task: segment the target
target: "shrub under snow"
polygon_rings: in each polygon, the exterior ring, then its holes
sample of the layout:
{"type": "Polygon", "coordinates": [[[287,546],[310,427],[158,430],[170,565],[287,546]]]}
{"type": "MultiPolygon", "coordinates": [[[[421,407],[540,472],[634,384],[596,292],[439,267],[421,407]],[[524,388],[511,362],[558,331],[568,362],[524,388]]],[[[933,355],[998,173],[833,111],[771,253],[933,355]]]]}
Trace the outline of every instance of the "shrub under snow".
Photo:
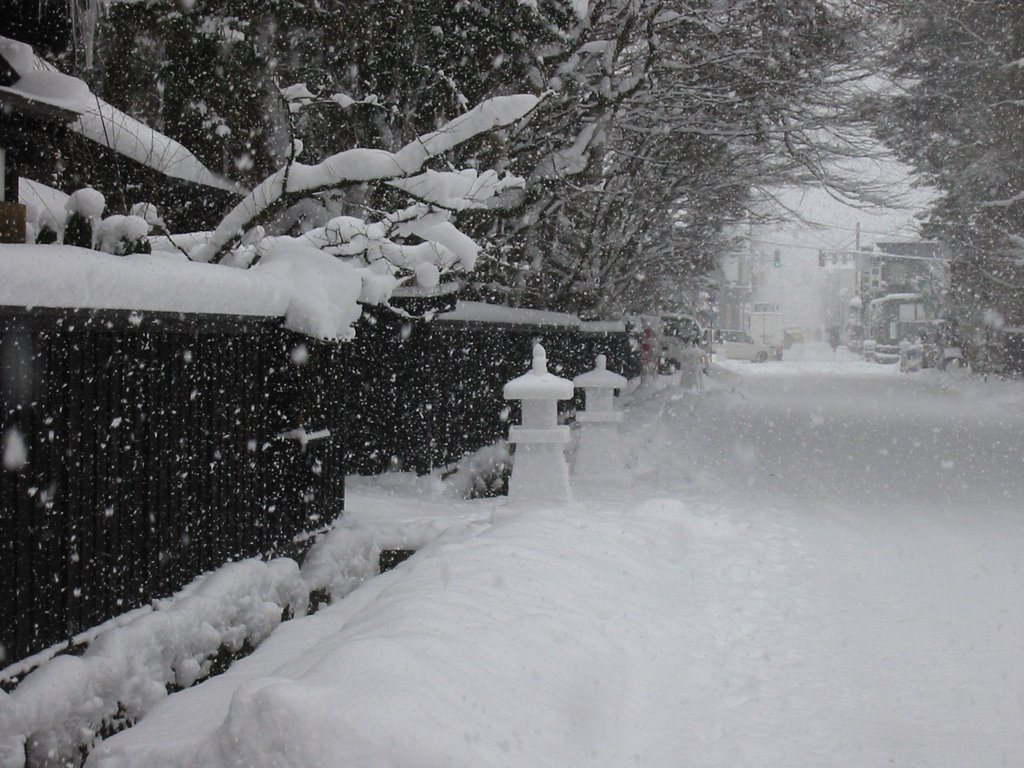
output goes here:
{"type": "Polygon", "coordinates": [[[114,214],[100,221],[96,229],[96,244],[98,249],[116,255],[150,252],[151,248],[146,240],[150,227],[146,220],[140,216],[132,215],[127,216],[114,214]]]}
{"type": "Polygon", "coordinates": [[[105,207],[105,199],[102,193],[90,187],[86,187],[73,192],[69,197],[66,203],[66,209],[69,214],[77,214],[87,219],[98,219],[102,214],[105,207]]]}

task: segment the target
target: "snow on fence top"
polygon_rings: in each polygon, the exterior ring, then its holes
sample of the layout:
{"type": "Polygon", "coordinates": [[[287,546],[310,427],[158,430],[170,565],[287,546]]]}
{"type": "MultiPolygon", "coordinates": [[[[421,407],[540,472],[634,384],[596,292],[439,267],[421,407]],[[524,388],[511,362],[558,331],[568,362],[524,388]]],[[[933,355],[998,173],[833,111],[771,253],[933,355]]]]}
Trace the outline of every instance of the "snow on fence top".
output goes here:
{"type": "MultiPolygon", "coordinates": [[[[320,339],[348,339],[354,335],[353,325],[361,314],[360,296],[367,293],[365,282],[375,277],[369,272],[295,240],[281,238],[254,268],[242,269],[187,261],[180,253],[161,251],[124,257],[67,245],[6,245],[0,248],[0,306],[99,309],[229,315],[283,318],[285,328],[320,339]]],[[[459,301],[456,310],[438,315],[439,320],[578,329],[585,332],[622,332],[622,322],[587,322],[567,313],[489,305],[481,302],[459,301]]]]}
{"type": "Polygon", "coordinates": [[[360,277],[351,266],[309,247],[286,243],[270,251],[257,266],[247,270],[187,262],[182,256],[163,253],[122,257],[72,246],[48,245],[13,245],[0,248],[0,306],[31,307],[57,307],[281,317],[286,328],[317,338],[328,339],[350,338],[353,334],[352,325],[359,317],[360,277]]]}
{"type": "Polygon", "coordinates": [[[455,310],[438,315],[439,320],[517,325],[550,326],[554,328],[577,328],[586,332],[624,332],[624,324],[620,321],[583,321],[576,315],[551,311],[509,307],[478,302],[460,300],[455,310]]]}

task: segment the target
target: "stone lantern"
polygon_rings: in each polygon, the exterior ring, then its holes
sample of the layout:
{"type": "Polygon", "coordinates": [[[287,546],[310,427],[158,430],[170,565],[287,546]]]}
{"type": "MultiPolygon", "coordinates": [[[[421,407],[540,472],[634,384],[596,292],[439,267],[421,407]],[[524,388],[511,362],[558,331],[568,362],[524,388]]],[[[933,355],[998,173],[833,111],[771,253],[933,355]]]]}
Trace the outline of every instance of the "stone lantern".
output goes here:
{"type": "Polygon", "coordinates": [[[506,384],[503,391],[505,400],[520,400],[522,407],[522,424],[510,427],[509,441],[516,445],[512,472],[509,482],[509,501],[513,503],[528,501],[564,503],[572,500],[564,448],[570,438],[569,428],[557,424],[557,401],[572,399],[574,392],[573,382],[548,372],[546,354],[542,346],[538,344],[533,348],[533,365],[530,371],[506,384]]]}
{"type": "Polygon", "coordinates": [[[574,473],[579,476],[603,476],[610,472],[619,472],[624,464],[616,428],[622,419],[622,413],[614,409],[614,390],[623,390],[628,385],[625,377],[607,370],[605,355],[597,355],[595,369],[573,378],[574,387],[583,389],[585,394],[585,410],[576,413],[576,421],[581,425],[574,473]]]}

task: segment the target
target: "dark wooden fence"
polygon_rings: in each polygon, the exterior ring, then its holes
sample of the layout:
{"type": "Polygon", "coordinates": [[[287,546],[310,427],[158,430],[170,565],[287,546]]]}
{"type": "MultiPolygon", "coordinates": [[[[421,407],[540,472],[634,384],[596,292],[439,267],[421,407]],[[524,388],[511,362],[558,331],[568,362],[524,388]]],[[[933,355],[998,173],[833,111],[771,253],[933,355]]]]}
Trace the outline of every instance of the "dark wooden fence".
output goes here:
{"type": "Polygon", "coordinates": [[[398,468],[426,473],[505,437],[519,413],[501,398],[504,383],[528,370],[535,341],[544,343],[552,372],[570,378],[593,367],[597,353],[607,354],[610,369],[636,375],[637,357],[625,333],[590,330],[578,322],[480,321],[442,315],[433,320],[406,320],[389,311],[367,310],[353,343],[321,344],[281,329],[279,319],[103,311],[0,308],[0,408],[7,466],[0,469],[0,642],[5,650],[4,666],[155,598],[169,594],[199,574],[233,559],[273,552],[288,553],[297,534],[317,528],[342,512],[345,473],[376,474],[398,468]]]}
{"type": "Polygon", "coordinates": [[[5,461],[0,474],[0,639],[8,664],[157,597],[169,594],[200,573],[234,559],[288,548],[298,533],[318,527],[342,511],[343,501],[343,345],[318,343],[279,328],[280,319],[145,313],[0,308],[0,413],[5,461]],[[317,439],[307,441],[280,436],[301,428],[317,439]]]}
{"type": "MultiPolygon", "coordinates": [[[[638,358],[625,332],[589,330],[585,322],[468,320],[442,314],[431,320],[405,320],[385,312],[367,313],[350,351],[346,465],[351,473],[373,475],[392,469],[413,470],[421,474],[452,463],[469,453],[507,436],[509,423],[519,420],[519,413],[502,398],[503,384],[529,370],[535,341],[545,345],[550,371],[568,379],[593,368],[596,354],[607,354],[609,369],[638,375],[638,358]]],[[[581,400],[560,404],[564,411],[583,405],[581,400]]]]}

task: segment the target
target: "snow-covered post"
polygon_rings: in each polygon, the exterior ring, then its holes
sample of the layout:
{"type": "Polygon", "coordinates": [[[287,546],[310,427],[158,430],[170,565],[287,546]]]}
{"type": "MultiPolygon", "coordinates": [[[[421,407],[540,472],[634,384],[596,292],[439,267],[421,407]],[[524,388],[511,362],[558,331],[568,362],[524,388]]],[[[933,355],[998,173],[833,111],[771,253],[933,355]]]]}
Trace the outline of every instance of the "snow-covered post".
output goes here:
{"type": "Polygon", "coordinates": [[[694,346],[682,350],[680,363],[681,369],[680,382],[680,386],[690,389],[701,389],[703,382],[702,376],[703,368],[703,352],[698,346],[694,346]]]}
{"type": "Polygon", "coordinates": [[[606,369],[606,356],[597,355],[595,369],[573,378],[574,387],[583,389],[585,394],[585,410],[577,412],[576,420],[580,425],[580,434],[574,470],[576,475],[596,477],[620,471],[624,463],[617,434],[617,425],[622,419],[622,413],[614,409],[614,389],[625,389],[628,381],[622,376],[606,369]]]}
{"type": "Polygon", "coordinates": [[[658,352],[657,347],[657,334],[649,322],[644,321],[641,342],[641,388],[646,389],[654,386],[654,382],[657,375],[658,352]]]}
{"type": "Polygon", "coordinates": [[[516,444],[511,477],[509,481],[509,502],[514,503],[525,501],[570,502],[572,497],[564,448],[570,437],[569,427],[557,425],[557,400],[572,399],[574,392],[573,382],[548,372],[545,350],[538,343],[533,350],[533,362],[531,371],[505,384],[503,393],[506,400],[520,400],[522,404],[522,425],[510,427],[509,442],[516,444]]]}

